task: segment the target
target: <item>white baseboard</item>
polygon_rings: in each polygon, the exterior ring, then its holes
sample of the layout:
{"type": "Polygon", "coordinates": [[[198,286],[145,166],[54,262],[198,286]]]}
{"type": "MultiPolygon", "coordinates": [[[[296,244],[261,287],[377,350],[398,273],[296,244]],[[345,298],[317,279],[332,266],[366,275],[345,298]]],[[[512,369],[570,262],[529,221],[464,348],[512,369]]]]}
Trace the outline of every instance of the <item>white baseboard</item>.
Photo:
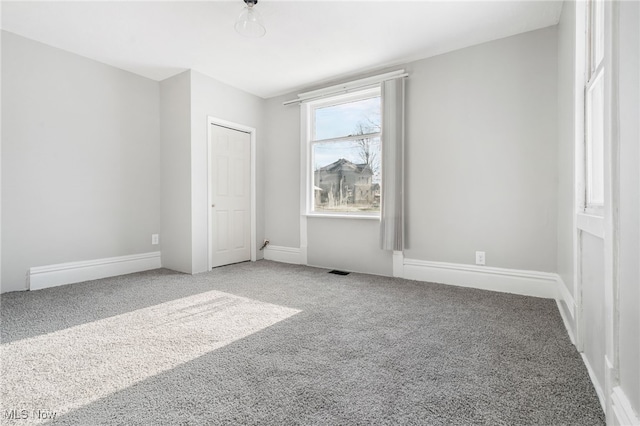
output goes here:
{"type": "Polygon", "coordinates": [[[603,388],[594,371],[589,361],[584,352],[581,352],[580,354],[587,369],[588,373],[597,395],[602,408],[606,413],[606,405],[605,401],[603,388]]]}
{"type": "Polygon", "coordinates": [[[297,264],[302,264],[301,257],[301,250],[298,248],[293,248],[289,247],[268,245],[264,250],[264,260],[270,260],[284,263],[297,264]]]}
{"type": "Polygon", "coordinates": [[[558,274],[557,279],[557,285],[558,293],[556,299],[558,309],[571,341],[575,346],[576,342],[573,329],[575,325],[575,310],[576,310],[574,298],[568,290],[562,278],[558,274]]]}
{"type": "Polygon", "coordinates": [[[137,272],[161,268],[161,252],[151,252],[142,254],[124,256],[93,260],[67,263],[29,268],[29,290],[35,290],[91,280],[127,274],[137,272]]]}
{"type": "Polygon", "coordinates": [[[558,294],[556,298],[557,300],[562,301],[566,305],[567,309],[572,321],[575,320],[575,302],[573,297],[569,291],[561,277],[557,274],[558,290],[558,294]]]}
{"type": "Polygon", "coordinates": [[[411,259],[404,259],[403,272],[403,277],[408,279],[467,287],[530,296],[555,299],[557,295],[557,274],[544,272],[517,270],[473,265],[426,261],[411,259]]]}
{"type": "Polygon", "coordinates": [[[636,413],[635,413],[629,400],[624,391],[618,386],[613,388],[611,398],[612,406],[612,412],[613,424],[616,426],[636,426],[640,425],[640,416],[636,413]]]}
{"type": "Polygon", "coordinates": [[[564,304],[560,299],[556,299],[556,304],[566,330],[569,336],[571,342],[575,347],[576,342],[572,324],[575,324],[570,321],[565,311],[564,304]]]}

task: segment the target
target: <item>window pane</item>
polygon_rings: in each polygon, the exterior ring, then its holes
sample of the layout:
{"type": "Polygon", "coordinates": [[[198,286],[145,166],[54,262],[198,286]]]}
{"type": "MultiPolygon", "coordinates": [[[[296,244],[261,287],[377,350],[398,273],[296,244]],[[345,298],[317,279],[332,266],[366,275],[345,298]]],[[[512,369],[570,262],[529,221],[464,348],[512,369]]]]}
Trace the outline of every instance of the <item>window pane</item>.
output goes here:
{"type": "Polygon", "coordinates": [[[586,149],[587,195],[587,205],[602,205],[604,202],[604,95],[604,82],[603,73],[600,73],[587,91],[587,145],[586,149]]]}
{"type": "Polygon", "coordinates": [[[593,69],[595,70],[602,61],[604,57],[604,0],[596,0],[593,5],[593,26],[592,33],[594,38],[593,43],[593,59],[594,57],[593,69]]]}
{"type": "Polygon", "coordinates": [[[346,212],[379,212],[380,206],[380,186],[381,178],[380,163],[381,147],[379,138],[364,138],[360,140],[339,142],[314,143],[312,150],[314,170],[314,188],[313,203],[315,211],[346,212]]]}
{"type": "Polygon", "coordinates": [[[315,109],[314,114],[315,123],[314,130],[314,140],[321,140],[348,136],[352,135],[374,133],[380,131],[380,96],[376,97],[345,103],[315,109]]]}

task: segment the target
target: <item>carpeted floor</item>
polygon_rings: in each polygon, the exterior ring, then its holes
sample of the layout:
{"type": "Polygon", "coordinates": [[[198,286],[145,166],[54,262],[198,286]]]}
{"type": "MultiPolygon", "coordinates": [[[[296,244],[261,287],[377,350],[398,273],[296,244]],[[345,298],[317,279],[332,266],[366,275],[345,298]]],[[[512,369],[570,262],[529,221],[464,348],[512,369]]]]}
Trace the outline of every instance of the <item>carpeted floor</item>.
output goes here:
{"type": "Polygon", "coordinates": [[[2,295],[2,424],[42,423],[84,425],[228,424],[319,425],[386,424],[460,425],[478,424],[503,425],[592,425],[605,423],[603,414],[581,358],[569,341],[554,301],[500,293],[359,274],[336,276],[322,269],[260,261],[218,268],[209,273],[192,276],[159,270],[38,291],[2,295]]]}

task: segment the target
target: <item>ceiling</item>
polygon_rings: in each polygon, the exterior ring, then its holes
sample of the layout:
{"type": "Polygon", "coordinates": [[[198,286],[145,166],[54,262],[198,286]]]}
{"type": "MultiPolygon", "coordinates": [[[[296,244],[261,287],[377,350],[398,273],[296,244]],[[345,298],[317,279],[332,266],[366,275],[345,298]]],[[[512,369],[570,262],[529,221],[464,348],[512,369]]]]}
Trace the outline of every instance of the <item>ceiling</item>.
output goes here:
{"type": "Polygon", "coordinates": [[[225,83],[261,97],[268,98],[343,77],[396,65],[500,38],[557,24],[562,6],[560,1],[412,1],[294,1],[260,0],[256,7],[261,13],[267,29],[266,37],[249,40],[235,33],[234,23],[244,4],[241,0],[199,2],[177,1],[146,1],[2,2],[2,29],[156,80],[162,80],[188,69],[193,69],[225,83]]]}

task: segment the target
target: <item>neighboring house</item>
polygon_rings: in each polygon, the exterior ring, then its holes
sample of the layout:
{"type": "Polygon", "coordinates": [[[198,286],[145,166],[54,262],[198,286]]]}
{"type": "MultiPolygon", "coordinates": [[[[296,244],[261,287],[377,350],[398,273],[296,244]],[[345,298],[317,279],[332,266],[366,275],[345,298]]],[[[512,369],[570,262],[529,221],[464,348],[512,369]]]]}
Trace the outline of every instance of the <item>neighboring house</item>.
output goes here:
{"type": "Polygon", "coordinates": [[[375,197],[374,185],[372,182],[373,172],[368,164],[355,164],[345,159],[341,159],[315,171],[314,176],[314,182],[316,187],[321,189],[320,195],[316,197],[316,207],[332,207],[348,205],[352,205],[373,206],[375,197]]]}

